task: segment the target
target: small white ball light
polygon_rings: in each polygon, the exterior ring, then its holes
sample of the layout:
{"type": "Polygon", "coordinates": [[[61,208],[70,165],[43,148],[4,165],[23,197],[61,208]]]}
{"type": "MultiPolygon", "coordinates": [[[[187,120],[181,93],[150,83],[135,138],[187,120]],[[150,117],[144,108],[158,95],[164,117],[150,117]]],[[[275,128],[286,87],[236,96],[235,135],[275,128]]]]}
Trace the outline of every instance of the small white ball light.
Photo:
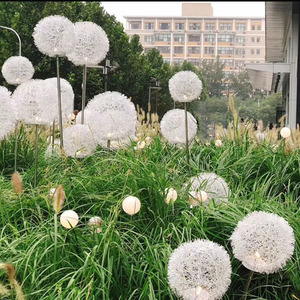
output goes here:
{"type": "Polygon", "coordinates": [[[136,197],[132,196],[128,196],[123,200],[122,207],[125,212],[130,215],[133,215],[139,212],[141,207],[141,204],[140,200],[136,197]]]}
{"type": "Polygon", "coordinates": [[[290,137],[291,133],[291,132],[290,128],[286,127],[283,127],[280,131],[280,133],[282,137],[282,138],[286,138],[290,137]]]}
{"type": "Polygon", "coordinates": [[[88,222],[88,226],[92,228],[91,229],[97,233],[101,233],[102,232],[102,228],[100,227],[103,223],[102,219],[100,217],[96,216],[95,217],[91,217],[88,222]]]}
{"type": "Polygon", "coordinates": [[[75,211],[71,210],[67,210],[62,213],[60,217],[60,221],[62,226],[68,229],[73,228],[78,224],[79,218],[78,214],[75,211]]]}
{"type": "Polygon", "coordinates": [[[4,63],[2,67],[2,74],[5,79],[9,84],[16,85],[23,83],[31,79],[32,79],[35,70],[30,60],[25,57],[21,56],[12,56],[7,59],[4,63]]]}
{"type": "Polygon", "coordinates": [[[177,191],[173,188],[166,188],[165,191],[167,194],[165,201],[167,205],[168,204],[171,202],[169,201],[174,202],[177,200],[178,194],[177,196],[177,191]]]}
{"type": "Polygon", "coordinates": [[[217,147],[221,147],[223,144],[221,140],[217,139],[215,142],[215,146],[217,147]]]}
{"type": "Polygon", "coordinates": [[[191,191],[189,194],[189,202],[191,206],[197,206],[201,203],[203,203],[207,200],[208,196],[206,192],[204,191],[195,192],[197,191],[191,191]]]}

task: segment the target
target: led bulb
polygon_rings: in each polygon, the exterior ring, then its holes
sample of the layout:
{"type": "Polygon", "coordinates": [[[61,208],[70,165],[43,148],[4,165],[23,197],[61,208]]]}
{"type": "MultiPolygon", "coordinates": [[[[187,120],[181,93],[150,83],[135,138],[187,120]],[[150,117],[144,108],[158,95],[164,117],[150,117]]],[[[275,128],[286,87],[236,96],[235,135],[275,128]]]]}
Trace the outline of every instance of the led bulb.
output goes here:
{"type": "Polygon", "coordinates": [[[73,228],[78,224],[79,219],[78,215],[75,211],[71,210],[67,210],[62,213],[60,217],[60,221],[62,226],[68,229],[73,228]]]}
{"type": "Polygon", "coordinates": [[[132,196],[128,196],[123,200],[122,207],[125,212],[130,215],[134,215],[134,214],[138,213],[141,207],[141,203],[139,199],[136,197],[132,196]]]}

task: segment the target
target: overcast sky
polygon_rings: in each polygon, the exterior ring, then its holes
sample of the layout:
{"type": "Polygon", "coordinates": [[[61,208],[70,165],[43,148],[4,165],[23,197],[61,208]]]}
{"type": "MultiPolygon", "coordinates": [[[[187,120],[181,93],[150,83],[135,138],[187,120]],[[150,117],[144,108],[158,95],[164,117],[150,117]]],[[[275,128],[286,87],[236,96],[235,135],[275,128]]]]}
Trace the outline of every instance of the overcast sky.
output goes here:
{"type": "MultiPolygon", "coordinates": [[[[121,2],[107,1],[103,1],[101,4],[109,15],[115,15],[116,19],[121,22],[125,26],[125,20],[122,16],[181,16],[181,12],[182,2],[168,2],[158,1],[154,2],[150,1],[138,2],[129,2],[125,1],[121,2]]],[[[214,11],[214,16],[229,16],[233,17],[237,16],[244,17],[265,17],[265,2],[258,1],[254,2],[243,1],[239,2],[229,2],[225,1],[221,2],[207,2],[187,1],[185,2],[206,3],[211,3],[214,11]]]]}

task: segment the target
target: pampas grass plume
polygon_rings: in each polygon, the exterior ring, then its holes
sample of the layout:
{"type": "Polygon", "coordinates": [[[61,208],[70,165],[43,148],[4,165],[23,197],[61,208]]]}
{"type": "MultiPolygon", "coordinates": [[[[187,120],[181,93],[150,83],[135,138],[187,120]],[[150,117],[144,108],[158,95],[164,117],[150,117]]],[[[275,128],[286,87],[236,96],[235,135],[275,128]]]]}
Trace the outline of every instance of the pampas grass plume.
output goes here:
{"type": "Polygon", "coordinates": [[[64,203],[65,197],[65,193],[62,185],[59,185],[55,191],[53,197],[53,207],[56,214],[58,214],[62,208],[64,203]]]}
{"type": "Polygon", "coordinates": [[[23,188],[22,179],[19,173],[18,172],[14,172],[12,176],[12,185],[15,193],[19,195],[21,195],[23,192],[23,188]]]}

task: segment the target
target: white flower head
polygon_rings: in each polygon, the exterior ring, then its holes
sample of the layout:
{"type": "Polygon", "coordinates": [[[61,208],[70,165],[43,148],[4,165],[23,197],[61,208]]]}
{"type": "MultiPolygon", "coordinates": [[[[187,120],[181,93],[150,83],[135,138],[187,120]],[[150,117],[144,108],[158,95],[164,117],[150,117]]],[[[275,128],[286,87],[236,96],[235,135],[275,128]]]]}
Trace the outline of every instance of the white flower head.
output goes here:
{"type": "Polygon", "coordinates": [[[8,89],[2,86],[0,86],[0,125],[1,123],[0,130],[0,141],[6,137],[7,135],[11,133],[14,128],[16,121],[15,107],[14,106],[11,99],[11,94],[8,90],[8,89]]]}
{"type": "Polygon", "coordinates": [[[221,147],[223,144],[221,140],[219,139],[218,138],[215,142],[216,147],[221,147]]]}
{"type": "Polygon", "coordinates": [[[67,156],[79,158],[83,158],[92,154],[96,149],[96,144],[92,135],[91,131],[87,125],[77,124],[69,127],[65,128],[63,132],[64,140],[64,149],[67,156]]]}
{"type": "Polygon", "coordinates": [[[41,52],[52,57],[55,56],[66,56],[66,53],[72,50],[74,46],[74,24],[67,18],[63,16],[57,15],[52,15],[54,16],[49,16],[42,19],[37,23],[34,29],[33,36],[35,44],[39,50],[41,52]]]}
{"type": "MultiPolygon", "coordinates": [[[[167,139],[169,143],[177,145],[185,144],[186,140],[185,125],[185,111],[181,109],[172,109],[167,112],[163,117],[161,121],[161,132],[163,137],[167,139]]],[[[198,127],[197,126],[197,122],[191,113],[187,112],[188,126],[188,139],[190,143],[195,136],[197,132],[198,127]]]]}
{"type": "Polygon", "coordinates": [[[202,91],[202,82],[199,78],[194,72],[190,71],[181,71],[177,73],[169,80],[169,89],[171,96],[172,97],[174,101],[181,102],[191,102],[197,99],[200,95],[202,91]]]}
{"type": "MultiPolygon", "coordinates": [[[[89,102],[85,111],[85,116],[84,123],[90,126],[96,142],[99,144],[106,140],[115,141],[124,141],[134,136],[137,119],[137,113],[133,103],[124,95],[118,92],[106,92],[96,96],[89,102]]],[[[81,112],[77,116],[77,123],[81,121],[81,112]]]]}
{"type": "Polygon", "coordinates": [[[218,244],[207,240],[197,240],[181,244],[178,248],[174,250],[169,259],[168,268],[168,279],[171,289],[179,296],[186,300],[199,300],[205,299],[209,300],[220,299],[226,292],[231,282],[231,271],[230,257],[224,248],[218,244]]]}
{"type": "Polygon", "coordinates": [[[12,96],[13,103],[16,109],[17,119],[27,124],[48,125],[53,121],[53,117],[54,113],[52,106],[51,95],[51,91],[47,90],[45,87],[44,81],[39,79],[35,80],[32,79],[19,85],[14,92],[12,96]]]}
{"type": "Polygon", "coordinates": [[[287,221],[283,218],[275,214],[261,211],[256,211],[249,214],[242,220],[238,224],[230,238],[233,251],[235,257],[242,262],[244,266],[250,270],[261,273],[266,273],[268,274],[276,272],[284,267],[293,254],[295,239],[293,230],[287,221]]]}
{"type": "Polygon", "coordinates": [[[264,133],[259,130],[256,134],[255,136],[258,142],[263,142],[263,141],[265,137],[264,133]]]}
{"type": "Polygon", "coordinates": [[[30,60],[25,57],[21,56],[12,56],[5,61],[2,67],[2,74],[5,79],[9,84],[16,85],[23,83],[31,79],[33,76],[35,70],[30,60]]]}
{"type": "Polygon", "coordinates": [[[165,203],[168,204],[171,202],[175,202],[176,201],[178,196],[177,191],[173,188],[166,188],[165,191],[166,194],[165,203]]]}
{"type": "MultiPolygon", "coordinates": [[[[61,100],[62,112],[63,122],[67,122],[68,118],[68,117],[74,110],[74,94],[73,89],[70,83],[66,80],[62,78],[60,78],[61,96],[61,100]]],[[[45,80],[46,89],[51,98],[49,100],[50,103],[51,101],[51,106],[49,102],[49,104],[53,110],[54,116],[53,120],[57,120],[59,119],[58,112],[58,101],[57,82],[57,78],[55,77],[53,78],[49,78],[45,80]]],[[[44,101],[46,100],[45,98],[44,101]]]]}
{"type": "Polygon", "coordinates": [[[105,32],[100,26],[92,22],[84,21],[86,22],[77,22],[74,24],[75,38],[75,43],[73,49],[69,52],[67,54],[68,59],[78,66],[83,65],[96,65],[102,61],[106,56],[109,49],[109,41],[105,32]]]}
{"type": "MultiPolygon", "coordinates": [[[[207,204],[213,199],[217,205],[223,202],[227,202],[231,192],[226,182],[223,178],[219,176],[214,173],[204,172],[205,173],[201,173],[196,177],[192,177],[190,180],[190,191],[193,191],[198,192],[202,191],[206,192],[207,196],[207,200],[202,203],[207,204]]],[[[186,187],[189,184],[185,184],[186,187]]]]}

